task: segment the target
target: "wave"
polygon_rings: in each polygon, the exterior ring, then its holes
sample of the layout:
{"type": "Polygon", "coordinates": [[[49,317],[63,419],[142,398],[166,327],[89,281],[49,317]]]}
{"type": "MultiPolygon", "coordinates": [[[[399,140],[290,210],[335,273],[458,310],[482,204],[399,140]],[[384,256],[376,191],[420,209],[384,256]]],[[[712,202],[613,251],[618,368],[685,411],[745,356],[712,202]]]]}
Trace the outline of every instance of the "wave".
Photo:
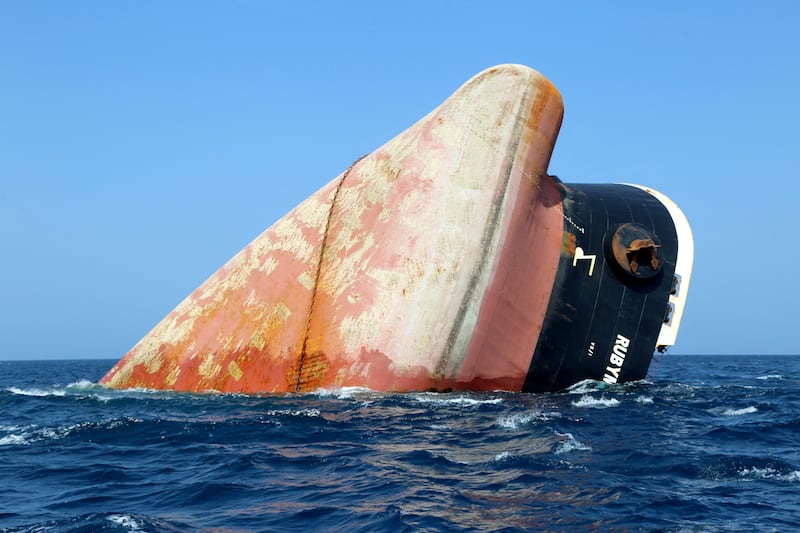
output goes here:
{"type": "Polygon", "coordinates": [[[265,412],[265,415],[270,416],[275,416],[279,417],[283,416],[296,417],[307,417],[314,418],[322,416],[320,410],[315,408],[305,408],[303,409],[287,409],[269,410],[265,412]]]}
{"type": "Polygon", "coordinates": [[[724,360],[711,359],[708,366],[686,357],[685,366],[651,384],[611,385],[587,381],[568,393],[528,394],[502,392],[392,393],[353,388],[304,394],[218,395],[104,388],[91,381],[91,367],[47,364],[34,374],[32,365],[0,374],[0,457],[0,532],[67,531],[102,531],[120,533],[146,531],[258,531],[294,529],[371,531],[536,530],[544,523],[557,530],[587,530],[597,527],[596,506],[608,511],[604,523],[618,530],[716,530],[757,531],[774,522],[780,530],[800,530],[795,489],[800,487],[800,456],[797,451],[798,403],[795,381],[800,378],[800,358],[785,368],[765,359],[761,365],[717,369],[724,360]]]}
{"type": "Polygon", "coordinates": [[[604,396],[600,398],[595,398],[588,395],[584,395],[579,399],[572,402],[572,405],[576,407],[599,408],[607,408],[619,406],[620,402],[617,398],[607,398],[604,396]]]}
{"type": "Polygon", "coordinates": [[[612,386],[602,381],[587,379],[579,382],[569,387],[565,391],[566,393],[577,394],[585,394],[598,391],[599,390],[604,390],[612,386]]]}
{"type": "Polygon", "coordinates": [[[24,526],[2,529],[2,531],[10,533],[38,533],[44,531],[102,531],[112,533],[136,533],[152,531],[167,531],[177,533],[195,531],[196,529],[186,524],[174,521],[170,521],[133,513],[94,513],[73,517],[65,518],[24,526]]]}
{"type": "Polygon", "coordinates": [[[64,386],[56,386],[49,388],[11,386],[2,390],[17,396],[48,398],[46,397],[67,398],[77,400],[93,400],[105,403],[115,400],[141,399],[156,400],[204,401],[209,399],[218,400],[227,398],[248,397],[258,398],[255,396],[231,393],[217,393],[213,391],[198,393],[137,387],[122,389],[116,389],[85,379],[81,379],[64,386]]]}
{"type": "Polygon", "coordinates": [[[143,525],[142,521],[138,520],[134,517],[130,515],[120,514],[107,515],[106,519],[112,524],[123,528],[131,532],[138,532],[143,531],[143,525]]]}
{"type": "Polygon", "coordinates": [[[800,472],[795,464],[764,456],[728,456],[712,462],[700,470],[701,477],[718,481],[732,481],[737,482],[746,481],[768,481],[788,483],[800,483],[800,472]]]}
{"type": "Polygon", "coordinates": [[[722,414],[726,416],[741,416],[746,414],[750,414],[758,412],[758,408],[754,406],[748,406],[748,407],[737,409],[726,409],[722,414]]]}
{"type": "MultiPolygon", "coordinates": [[[[22,446],[45,440],[57,440],[65,437],[69,432],[71,428],[41,428],[35,425],[25,427],[9,427],[7,435],[0,437],[0,446],[22,446]]],[[[0,428],[2,430],[7,428],[0,428]]]]}
{"type": "Polygon", "coordinates": [[[354,387],[328,388],[320,388],[309,394],[321,397],[334,397],[338,399],[351,399],[358,395],[380,394],[380,393],[369,388],[352,386],[354,387]]]}
{"type": "Polygon", "coordinates": [[[9,431],[9,434],[2,437],[0,437],[0,446],[20,446],[24,444],[28,444],[28,440],[26,438],[24,434],[18,433],[14,433],[15,431],[19,431],[22,429],[16,426],[12,426],[2,427],[0,425],[0,431],[9,431]]]}
{"type": "Polygon", "coordinates": [[[743,478],[754,479],[761,479],[782,481],[789,482],[800,482],[800,470],[797,470],[783,473],[776,469],[769,467],[759,468],[754,467],[750,468],[744,468],[739,471],[739,476],[743,478]]]}
{"type": "Polygon", "coordinates": [[[561,439],[554,451],[555,454],[562,454],[577,450],[580,451],[591,451],[592,448],[576,439],[571,433],[556,433],[561,439]]]}
{"type": "Polygon", "coordinates": [[[653,383],[644,379],[631,382],[610,384],[600,380],[585,379],[567,388],[564,392],[568,394],[588,394],[601,391],[634,391],[643,387],[651,387],[653,383]]]}
{"type": "Polygon", "coordinates": [[[49,388],[9,386],[3,390],[17,396],[45,398],[49,397],[60,398],[68,397],[81,399],[90,398],[102,401],[107,401],[113,398],[108,394],[113,391],[119,393],[113,390],[86,379],[81,379],[64,386],[56,386],[49,388]]]}
{"type": "Polygon", "coordinates": [[[467,396],[451,396],[450,393],[443,394],[437,393],[423,393],[410,396],[415,401],[422,403],[438,405],[472,406],[487,405],[503,404],[503,398],[499,398],[480,399],[467,396]]]}
{"type": "Polygon", "coordinates": [[[91,390],[106,389],[103,386],[86,379],[81,379],[62,387],[56,387],[49,389],[29,388],[10,387],[4,390],[17,394],[33,396],[43,396],[52,395],[63,396],[71,392],[91,390]]]}
{"type": "Polygon", "coordinates": [[[561,417],[561,414],[557,412],[544,412],[536,410],[531,412],[514,414],[508,416],[504,416],[498,419],[497,425],[503,428],[508,429],[516,430],[523,426],[529,425],[533,422],[547,422],[553,419],[561,417]]]}
{"type": "Polygon", "coordinates": [[[0,432],[7,432],[4,436],[0,437],[0,446],[28,445],[44,441],[55,441],[64,439],[83,431],[111,431],[129,427],[134,424],[141,424],[145,420],[132,417],[121,417],[99,422],[82,422],[66,425],[51,427],[43,427],[36,424],[25,426],[0,426],[0,432]]]}
{"type": "Polygon", "coordinates": [[[506,451],[502,451],[504,452],[499,453],[495,456],[493,460],[496,462],[502,462],[513,458],[513,456],[510,452],[506,451]]]}
{"type": "Polygon", "coordinates": [[[38,397],[57,396],[61,397],[66,396],[66,391],[62,389],[50,390],[41,389],[35,388],[23,389],[16,387],[10,387],[4,390],[16,395],[38,397]]]}

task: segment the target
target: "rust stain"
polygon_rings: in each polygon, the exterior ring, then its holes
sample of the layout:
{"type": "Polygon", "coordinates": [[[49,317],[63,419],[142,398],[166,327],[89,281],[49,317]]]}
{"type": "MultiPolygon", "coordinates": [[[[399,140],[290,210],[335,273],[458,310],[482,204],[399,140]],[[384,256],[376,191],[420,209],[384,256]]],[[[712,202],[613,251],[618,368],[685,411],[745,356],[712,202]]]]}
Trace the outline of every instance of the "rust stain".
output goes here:
{"type": "Polygon", "coordinates": [[[306,354],[302,367],[300,375],[298,376],[296,392],[302,392],[313,391],[330,384],[329,375],[331,370],[329,361],[323,352],[319,351],[314,352],[306,354]]]}
{"type": "Polygon", "coordinates": [[[577,238],[575,234],[565,231],[563,234],[562,246],[561,248],[563,253],[569,256],[574,256],[576,251],[577,245],[577,238]]]}

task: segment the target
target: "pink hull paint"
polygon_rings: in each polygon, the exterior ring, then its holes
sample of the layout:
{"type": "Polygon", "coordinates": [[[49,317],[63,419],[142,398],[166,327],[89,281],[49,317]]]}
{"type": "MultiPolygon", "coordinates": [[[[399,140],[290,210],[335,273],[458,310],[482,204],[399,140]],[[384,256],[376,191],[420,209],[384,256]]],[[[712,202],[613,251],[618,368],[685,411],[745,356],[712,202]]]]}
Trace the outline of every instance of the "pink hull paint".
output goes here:
{"type": "Polygon", "coordinates": [[[255,393],[313,390],[322,387],[362,386],[377,390],[521,389],[537,343],[561,254],[563,227],[560,192],[546,172],[563,114],[560,95],[550,82],[530,68],[504,64],[478,74],[422,120],[352,166],[266,230],[184,300],[111,369],[101,382],[111,387],[255,393]]]}

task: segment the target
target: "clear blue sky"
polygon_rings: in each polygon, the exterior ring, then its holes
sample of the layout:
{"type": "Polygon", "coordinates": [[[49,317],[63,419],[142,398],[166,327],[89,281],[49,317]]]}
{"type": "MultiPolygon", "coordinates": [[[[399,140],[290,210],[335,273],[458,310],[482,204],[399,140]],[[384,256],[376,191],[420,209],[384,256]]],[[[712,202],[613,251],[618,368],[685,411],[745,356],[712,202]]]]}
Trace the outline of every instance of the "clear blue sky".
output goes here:
{"type": "Polygon", "coordinates": [[[443,1],[375,2],[139,1],[135,2],[6,0],[0,4],[0,359],[121,357],[174,306],[237,251],[312,192],[427,113],[475,73],[498,63],[522,63],[547,75],[563,93],[565,118],[549,171],[566,181],[631,182],[652,186],[678,202],[693,226],[696,250],[694,275],[681,333],[672,353],[799,353],[798,221],[800,159],[800,2],[669,2],[625,2],[443,1]]]}

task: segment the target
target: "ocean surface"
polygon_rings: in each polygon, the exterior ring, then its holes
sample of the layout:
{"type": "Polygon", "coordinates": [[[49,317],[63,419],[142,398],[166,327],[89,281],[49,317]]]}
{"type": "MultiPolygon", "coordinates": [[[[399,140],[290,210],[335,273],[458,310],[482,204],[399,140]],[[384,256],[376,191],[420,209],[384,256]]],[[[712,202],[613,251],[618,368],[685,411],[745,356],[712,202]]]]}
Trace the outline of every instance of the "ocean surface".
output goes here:
{"type": "Polygon", "coordinates": [[[800,531],[800,356],[666,356],[651,379],[626,386],[587,382],[559,394],[483,393],[424,393],[390,394],[361,390],[323,390],[300,396],[199,395],[138,390],[117,392],[94,384],[115,362],[99,360],[0,362],[0,531],[194,532],[267,531],[800,531]]]}

